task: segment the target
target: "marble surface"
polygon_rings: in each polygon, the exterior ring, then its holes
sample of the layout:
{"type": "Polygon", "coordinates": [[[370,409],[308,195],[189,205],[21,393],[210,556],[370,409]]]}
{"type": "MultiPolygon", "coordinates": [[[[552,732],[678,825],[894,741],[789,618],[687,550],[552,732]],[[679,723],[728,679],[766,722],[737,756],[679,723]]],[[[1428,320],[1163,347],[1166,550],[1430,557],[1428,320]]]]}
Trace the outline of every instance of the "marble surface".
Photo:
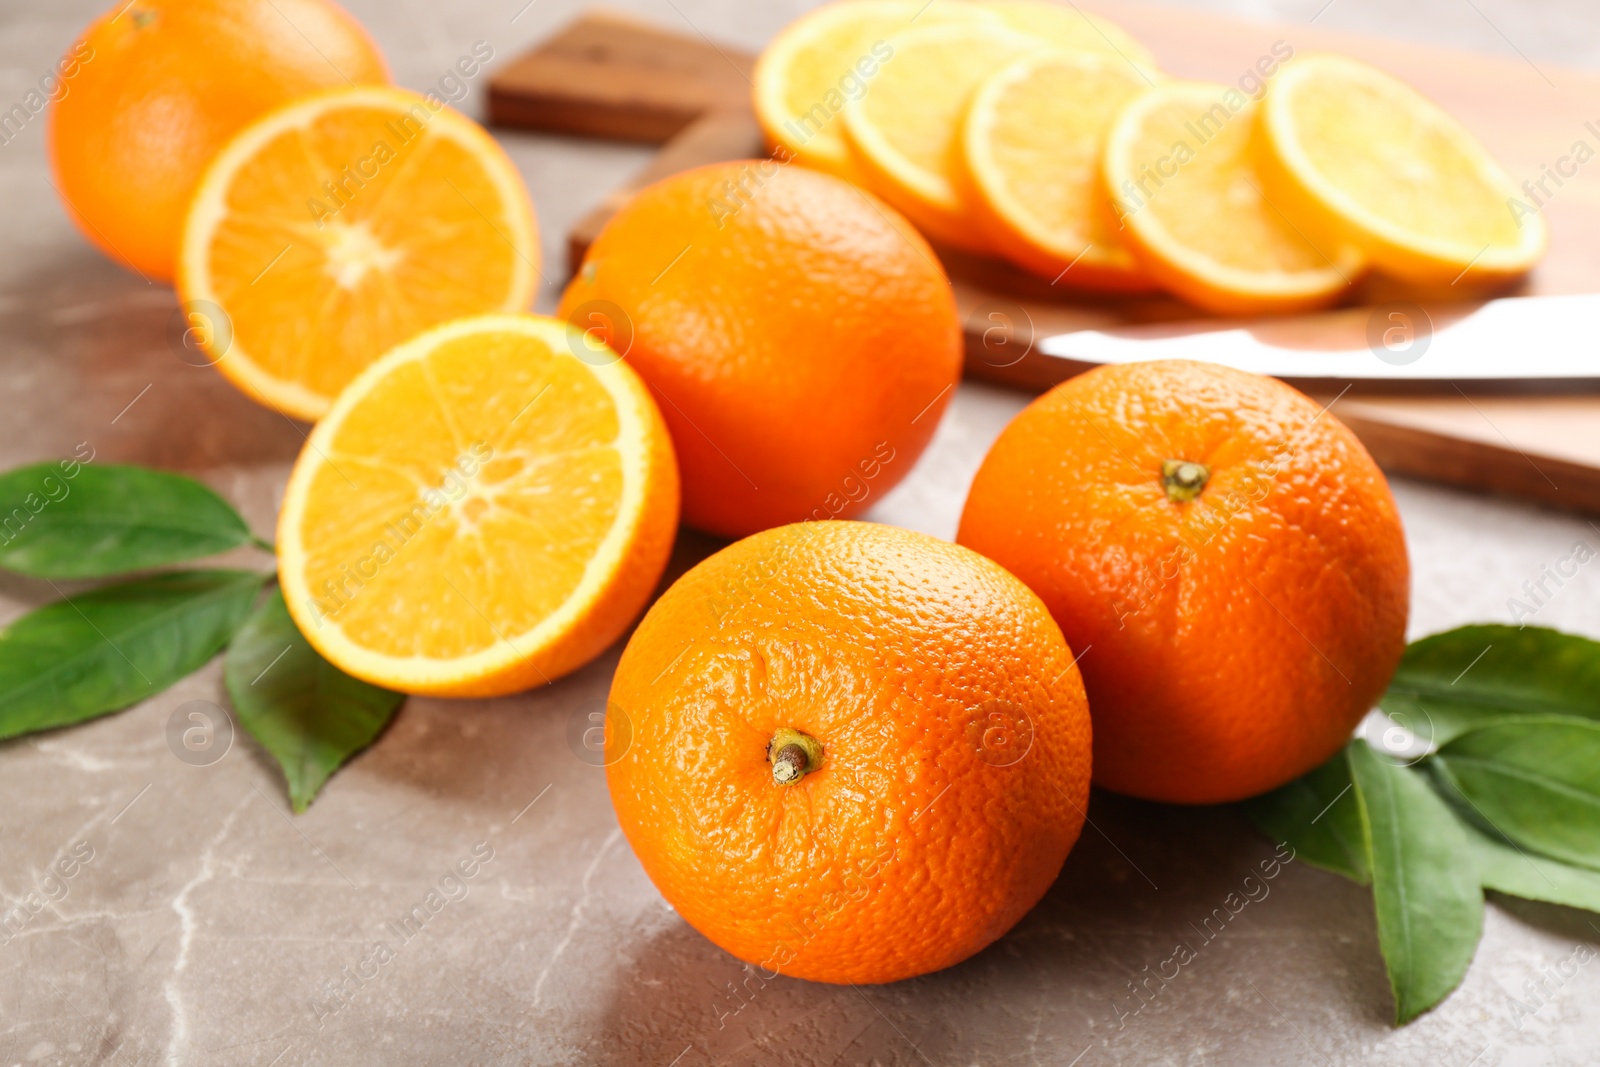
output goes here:
{"type": "MultiPolygon", "coordinates": [[[[0,893],[8,907],[38,889],[54,899],[0,945],[0,1064],[214,1065],[589,1064],[694,1067],[707,1063],[940,1065],[1385,1063],[1472,1066],[1589,1063],[1600,1046],[1600,968],[1588,965],[1521,1018],[1514,1003],[1545,968],[1600,940],[1590,915],[1498,898],[1488,910],[1485,937],[1464,986],[1436,1012],[1395,1031],[1367,893],[1295,862],[1143,1007],[1127,984],[1167,957],[1272,849],[1231,809],[1174,809],[1095,794],[1090,825],[1048,897],[1007,937],[965,964],[923,979],[863,990],[757,978],[680,922],[644,877],[613,819],[601,774],[567,739],[608,685],[617,650],[541,692],[492,701],[411,700],[378,743],[337,776],[308,812],[291,818],[278,772],[242,734],[212,763],[180,762],[167,743],[168,723],[186,701],[224,702],[216,664],[139,707],[81,727],[0,745],[0,893]],[[434,891],[440,906],[407,938],[392,925],[434,891]],[[474,877],[446,878],[465,859],[474,877]]],[[[100,458],[177,468],[205,478],[267,532],[303,429],[248,402],[209,370],[183,364],[166,341],[173,296],[102,260],[76,236],[53,198],[38,121],[0,150],[0,466],[65,455],[86,441],[100,458]]],[[[1600,547],[1600,528],[1581,518],[1404,482],[1396,484],[1414,562],[1413,634],[1510,616],[1509,598],[1578,540],[1600,547]]],[[[1235,12],[1530,56],[1536,61],[1600,65],[1600,20],[1590,0],[1332,0],[1187,0],[1235,12]]],[[[361,0],[350,5],[371,27],[404,85],[425,88],[478,39],[505,59],[573,15],[568,0],[361,0]]],[[[950,537],[968,481],[989,442],[1026,398],[967,383],[911,478],[876,503],[870,517],[950,537]]],[[[565,226],[644,160],[646,149],[519,134],[500,136],[530,184],[544,224],[548,308],[558,284],[565,226]]],[[[102,5],[100,0],[0,0],[0,100],[18,98],[102,5]]],[[[753,48],[804,5],[733,0],[640,0],[623,6],[753,48]]],[[[1600,568],[1583,568],[1533,620],[1600,637],[1600,568]]],[[[56,595],[47,583],[0,576],[0,621],[56,595]]],[[[675,565],[687,565],[711,544],[686,534],[675,565]]],[[[481,84],[463,106],[481,115],[481,84]]]]}

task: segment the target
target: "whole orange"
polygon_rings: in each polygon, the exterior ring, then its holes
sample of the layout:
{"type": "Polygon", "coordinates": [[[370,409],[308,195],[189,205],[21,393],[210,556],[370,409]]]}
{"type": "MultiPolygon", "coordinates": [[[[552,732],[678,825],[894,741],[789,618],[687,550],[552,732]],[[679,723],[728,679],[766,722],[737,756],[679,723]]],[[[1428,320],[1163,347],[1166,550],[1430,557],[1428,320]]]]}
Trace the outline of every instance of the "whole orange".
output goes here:
{"type": "MultiPolygon", "coordinates": [[[[66,52],[76,68],[69,76],[63,60],[63,93],[49,111],[49,149],[57,187],[80,231],[107,255],[155,280],[173,278],[181,230],[190,196],[206,164],[231,136],[260,115],[298,96],[321,89],[389,81],[385,62],[366,32],[341,8],[324,0],[120,0],[66,52]]],[[[308,200],[323,195],[318,189],[307,189],[308,200]]],[[[327,161],[334,179],[339,161],[327,161]]]]}
{"type": "Polygon", "coordinates": [[[607,735],[608,783],[619,822],[653,883],[683,918],[722,948],[764,971],[835,983],[880,983],[927,973],[959,962],[1002,936],[1045,893],[1078,835],[1088,801],[1090,726],[1082,684],[1061,633],[1038,598],[998,565],[957,545],[896,528],[860,522],[806,522],[767,531],[734,544],[699,564],[670,588],[646,614],[623,653],[611,690],[607,735]]]}
{"type": "Polygon", "coordinates": [[[1282,785],[1333,756],[1383,691],[1403,651],[1409,600],[1409,566],[1400,518],[1384,477],[1357,439],[1333,414],[1281,382],[1210,364],[1167,361],[1102,367],[1062,384],[1031,404],[1001,433],[975,477],[957,539],[1010,569],[1042,597],[1079,655],[1094,718],[1094,781],[1117,792],[1169,802],[1208,803],[1238,800],[1282,785]]]}
{"type": "Polygon", "coordinates": [[[892,208],[838,178],[765,159],[709,165],[674,176],[638,193],[604,228],[564,296],[559,314],[620,351],[653,390],[673,438],[683,475],[683,516],[693,526],[732,538],[801,519],[856,516],[908,472],[931,436],[961,370],[961,330],[949,282],[926,243],[892,208]]]}

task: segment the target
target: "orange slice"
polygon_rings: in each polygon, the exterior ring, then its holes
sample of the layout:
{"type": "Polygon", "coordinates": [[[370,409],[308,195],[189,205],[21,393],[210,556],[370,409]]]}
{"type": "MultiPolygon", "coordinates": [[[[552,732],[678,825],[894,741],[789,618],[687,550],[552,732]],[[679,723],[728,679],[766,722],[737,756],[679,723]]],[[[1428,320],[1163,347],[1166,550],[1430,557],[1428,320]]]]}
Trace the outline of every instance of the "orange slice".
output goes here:
{"type": "Polygon", "coordinates": [[[379,355],[422,330],[462,315],[526,309],[537,289],[539,252],[533,210],[519,173],[485,130],[457,112],[415,94],[386,87],[360,87],[308,97],[268,114],[239,133],[210,164],[189,207],[176,286],[191,320],[210,326],[199,338],[221,373],[256,400],[300,419],[321,418],[342,388],[379,355]]]}
{"type": "Polygon", "coordinates": [[[1309,54],[1284,67],[1263,105],[1263,171],[1272,195],[1322,230],[1358,244],[1381,271],[1420,283],[1498,283],[1529,271],[1542,256],[1549,238],[1543,217],[1521,199],[1522,192],[1482,145],[1456,121],[1416,91],[1387,74],[1352,58],[1309,54]]]}
{"type": "Polygon", "coordinates": [[[963,123],[961,151],[975,215],[982,221],[995,248],[1020,265],[1065,287],[1107,290],[1151,289],[1151,282],[1124,243],[1100,179],[1099,162],[1107,128],[1121,107],[1147,85],[1146,75],[1128,63],[1085,53],[1041,52],[1020,58],[991,76],[975,93],[963,123]]]}
{"type": "Polygon", "coordinates": [[[1144,92],[1125,105],[1107,136],[1102,173],[1121,218],[1125,238],[1146,270],[1163,285],[1197,305],[1222,314],[1251,314],[1297,310],[1327,305],[1346,292],[1361,269],[1361,257],[1346,245],[1315,244],[1296,221],[1265,196],[1255,165],[1255,106],[1243,93],[1225,86],[1190,82],[1166,82],[1144,92]]]}
{"type": "Polygon", "coordinates": [[[978,5],[961,0],[850,0],[826,5],[790,23],[764,50],[753,72],[753,104],[770,149],[793,156],[798,162],[859,183],[860,179],[836,119],[848,101],[866,94],[883,65],[894,58],[889,38],[914,27],[997,19],[978,5]]]}
{"type": "Polygon", "coordinates": [[[1109,60],[1118,60],[1154,81],[1157,66],[1154,56],[1127,32],[1105,19],[1084,12],[1075,6],[1049,0],[986,0],[981,6],[997,15],[1010,27],[1034,37],[1056,48],[1071,52],[1097,54],[1109,60]]]}
{"type": "Polygon", "coordinates": [[[278,526],[279,573],[286,602],[301,631],[326,658],[353,676],[400,691],[451,696],[497,696],[554,679],[583,665],[617,639],[644,606],[665,566],[675,534],[679,500],[676,462],[660,415],[638,376],[610,350],[558,320],[530,315],[489,315],[449,322],[405,343],[359,373],[313,430],[289,480],[278,526]]]}
{"type": "Polygon", "coordinates": [[[880,69],[868,93],[844,106],[844,133],[869,188],[907,216],[934,241],[982,254],[993,250],[960,191],[959,138],[961,119],[975,87],[994,71],[1022,55],[1045,46],[1034,39],[998,24],[974,23],[915,28],[888,41],[894,56],[880,69]]]}

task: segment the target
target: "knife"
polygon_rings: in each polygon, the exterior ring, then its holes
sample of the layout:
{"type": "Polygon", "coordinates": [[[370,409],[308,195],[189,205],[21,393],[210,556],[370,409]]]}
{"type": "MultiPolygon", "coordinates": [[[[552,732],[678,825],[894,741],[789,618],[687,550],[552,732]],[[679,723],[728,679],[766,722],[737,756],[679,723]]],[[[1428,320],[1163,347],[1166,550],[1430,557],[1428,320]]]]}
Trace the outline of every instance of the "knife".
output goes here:
{"type": "Polygon", "coordinates": [[[1501,298],[1475,304],[1420,305],[1406,301],[1277,319],[1168,323],[1060,333],[1042,338],[1036,348],[1041,355],[1087,366],[1161,359],[1186,359],[1210,362],[1285,379],[1389,385],[1470,383],[1528,389],[1600,389],[1600,293],[1550,296],[1501,298]]]}

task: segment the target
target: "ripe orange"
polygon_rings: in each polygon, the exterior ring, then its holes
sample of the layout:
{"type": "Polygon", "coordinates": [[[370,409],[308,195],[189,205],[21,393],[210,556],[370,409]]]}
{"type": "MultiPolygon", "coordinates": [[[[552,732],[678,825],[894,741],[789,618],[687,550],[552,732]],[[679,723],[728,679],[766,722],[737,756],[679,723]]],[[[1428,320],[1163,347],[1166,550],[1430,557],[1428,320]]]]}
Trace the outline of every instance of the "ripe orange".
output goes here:
{"type": "Polygon", "coordinates": [[[421,331],[462,316],[526,310],[538,285],[538,242],[533,209],[520,174],[501,148],[478,124],[429,97],[390,87],[361,87],[314,94],[271,112],[245,128],[217,154],[196,189],[185,224],[176,290],[192,323],[222,328],[196,332],[220,372],[254,399],[307,422],[323,416],[340,390],[374,359],[421,331]]]}
{"type": "Polygon", "coordinates": [[[206,164],[231,136],[258,116],[303,94],[351,84],[388,83],[385,61],[363,29],[343,9],[325,0],[120,0],[67,51],[77,65],[49,116],[49,149],[57,186],[74,221],[87,238],[114,259],[158,281],[173,278],[181,228],[190,196],[206,164]]]}
{"type": "Polygon", "coordinates": [[[300,629],[324,657],[356,677],[400,691],[451,696],[491,696],[527,689],[580,667],[617,639],[642,609],[665,567],[677,526],[677,476],[666,430],[641,381],[618,359],[596,360],[582,338],[558,320],[533,315],[490,315],[449,322],[400,346],[357,376],[314,430],[289,479],[278,525],[279,574],[286,603],[300,629]]]}
{"type": "Polygon", "coordinates": [[[640,192],[611,220],[593,245],[561,302],[560,315],[620,352],[649,384],[668,422],[682,469],[685,521],[713,533],[734,537],[804,518],[855,516],[907,473],[930,438],[961,369],[961,328],[949,283],[926,243],[893,209],[836,177],[767,160],[708,165],[674,176],[640,192]]]}
{"type": "Polygon", "coordinates": [[[1403,651],[1409,596],[1409,568],[1401,523],[1385,479],[1357,439],[1331,414],[1281,382],[1210,364],[1166,361],[1102,367],[1062,384],[1030,405],[1000,435],[973,481],[957,540],[1006,566],[1040,595],[1079,654],[1094,717],[1096,782],[1115,791],[1169,802],[1210,803],[1236,800],[1277,787],[1332,757],[1383,691],[1403,651]]]}
{"type": "Polygon", "coordinates": [[[608,785],[620,823],[651,880],[684,919],[732,955],[772,972],[837,983],[884,983],[952,966],[1000,937],[1044,894],[1078,835],[1088,801],[1090,722],[1072,654],[1039,598],[998,565],[959,546],[896,528],[859,522],[822,522],[772,529],[727,547],[686,574],[649,610],[623,653],[611,690],[607,736],[608,785]]]}

